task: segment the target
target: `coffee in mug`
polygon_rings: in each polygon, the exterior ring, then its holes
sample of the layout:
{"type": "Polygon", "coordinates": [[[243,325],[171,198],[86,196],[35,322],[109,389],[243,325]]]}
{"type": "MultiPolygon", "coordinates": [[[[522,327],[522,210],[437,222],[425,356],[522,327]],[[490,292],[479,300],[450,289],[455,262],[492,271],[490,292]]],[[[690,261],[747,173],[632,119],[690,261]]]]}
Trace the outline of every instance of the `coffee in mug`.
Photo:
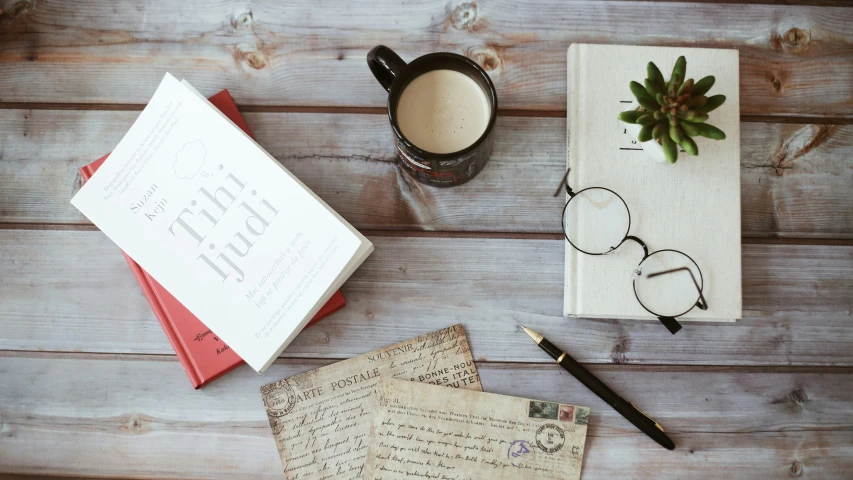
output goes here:
{"type": "Polygon", "coordinates": [[[497,109],[497,97],[495,89],[487,73],[472,60],[452,53],[435,53],[422,56],[408,64],[387,47],[377,46],[367,55],[368,65],[379,82],[389,92],[388,113],[400,162],[408,173],[425,184],[442,187],[458,185],[466,182],[478,174],[489,159],[493,140],[492,135],[497,109]]]}
{"type": "Polygon", "coordinates": [[[415,78],[406,86],[397,104],[397,120],[402,134],[417,147],[428,152],[444,154],[463,150],[476,142],[487,129],[491,113],[487,97],[480,87],[468,76],[455,70],[443,69],[427,72],[415,78]]]}

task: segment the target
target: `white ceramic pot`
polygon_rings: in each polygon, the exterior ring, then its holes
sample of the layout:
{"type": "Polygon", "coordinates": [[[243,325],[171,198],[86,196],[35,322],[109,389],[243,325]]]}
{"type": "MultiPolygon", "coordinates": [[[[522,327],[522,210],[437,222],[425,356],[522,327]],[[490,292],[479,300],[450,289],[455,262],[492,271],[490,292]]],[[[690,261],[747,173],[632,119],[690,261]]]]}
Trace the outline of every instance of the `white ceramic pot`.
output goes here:
{"type": "MultiPolygon", "coordinates": [[[[640,142],[636,139],[642,127],[643,126],[636,124],[624,124],[628,134],[631,138],[639,143],[643,149],[644,153],[650,158],[659,163],[668,163],[661,145],[655,139],[645,142],[640,142]]],[[[635,101],[622,111],[632,111],[637,109],[640,105],[635,101]]]]}

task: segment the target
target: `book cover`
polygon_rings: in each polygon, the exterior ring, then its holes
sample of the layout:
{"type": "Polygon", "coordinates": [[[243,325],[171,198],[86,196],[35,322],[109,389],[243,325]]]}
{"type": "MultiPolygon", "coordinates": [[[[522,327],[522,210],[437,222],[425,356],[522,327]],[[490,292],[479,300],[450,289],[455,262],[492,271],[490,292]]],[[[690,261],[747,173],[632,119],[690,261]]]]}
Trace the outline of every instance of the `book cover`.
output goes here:
{"type": "Polygon", "coordinates": [[[374,249],[371,243],[192,87],[166,74],[150,101],[110,155],[70,202],[256,371],[263,372],[374,249]]]}
{"type": "MultiPolygon", "coordinates": [[[[179,302],[164,288],[160,285],[126,254],[123,254],[178,357],[194,388],[201,387],[243,363],[242,359],[179,302]]],[[[250,132],[227,89],[209,98],[210,102],[246,132],[250,132]]],[[[345,306],[346,302],[344,297],[338,290],[307,325],[312,325],[345,306]]],[[[88,180],[110,155],[106,155],[80,169],[81,175],[84,181],[88,180]]]]}
{"type": "MultiPolygon", "coordinates": [[[[678,320],[731,321],[741,318],[740,127],[739,118],[739,63],[737,50],[574,44],[568,49],[567,166],[572,169],[568,180],[575,191],[591,187],[605,187],[618,193],[630,209],[630,234],[643,239],[650,250],[676,249],[692,257],[700,268],[704,280],[703,293],[708,303],[708,310],[693,309],[678,320]],[[627,133],[626,126],[616,118],[634,99],[629,87],[630,81],[644,82],[647,62],[652,61],[668,76],[677,58],[683,54],[687,60],[687,77],[698,79],[713,74],[717,80],[710,93],[726,95],[726,102],[711,113],[709,121],[727,134],[726,140],[716,141],[696,136],[699,156],[681,153],[676,164],[657,163],[647,157],[627,133]]],[[[632,285],[632,274],[643,257],[641,247],[629,241],[607,255],[591,256],[579,252],[566,242],[564,315],[592,318],[655,318],[638,303],[632,285]]],[[[572,228],[587,228],[580,219],[572,228]]]]}

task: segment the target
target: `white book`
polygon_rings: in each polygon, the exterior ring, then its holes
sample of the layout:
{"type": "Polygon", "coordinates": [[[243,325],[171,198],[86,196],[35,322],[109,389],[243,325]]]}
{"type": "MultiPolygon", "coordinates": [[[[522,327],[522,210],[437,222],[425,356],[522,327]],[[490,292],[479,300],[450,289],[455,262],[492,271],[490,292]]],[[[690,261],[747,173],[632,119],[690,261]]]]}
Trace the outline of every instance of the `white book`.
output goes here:
{"type": "Polygon", "coordinates": [[[373,250],[371,243],[190,86],[167,74],[152,99],[105,162],[70,202],[259,373],[266,369],[373,250]]]}
{"type": "MultiPolygon", "coordinates": [[[[741,271],[739,75],[738,50],[574,44],[568,49],[567,164],[571,169],[568,181],[575,191],[590,187],[606,187],[619,194],[630,209],[631,221],[629,233],[643,240],[651,251],[673,249],[686,253],[698,264],[704,281],[703,292],[708,304],[708,310],[693,309],[678,320],[734,321],[742,316],[741,271]],[[723,105],[710,113],[708,122],[723,130],[728,138],[721,141],[694,137],[700,153],[695,157],[681,151],[676,164],[654,163],[627,134],[625,124],[617,120],[617,116],[634,98],[629,88],[630,81],[644,82],[648,61],[654,61],[667,80],[677,58],[682,55],[687,59],[687,77],[697,81],[707,75],[715,75],[716,82],[708,95],[723,94],[728,98],[723,105]]],[[[591,318],[656,318],[641,306],[634,294],[631,274],[644,256],[639,244],[628,241],[611,254],[592,257],[579,252],[566,241],[564,315],[591,318]]]]}

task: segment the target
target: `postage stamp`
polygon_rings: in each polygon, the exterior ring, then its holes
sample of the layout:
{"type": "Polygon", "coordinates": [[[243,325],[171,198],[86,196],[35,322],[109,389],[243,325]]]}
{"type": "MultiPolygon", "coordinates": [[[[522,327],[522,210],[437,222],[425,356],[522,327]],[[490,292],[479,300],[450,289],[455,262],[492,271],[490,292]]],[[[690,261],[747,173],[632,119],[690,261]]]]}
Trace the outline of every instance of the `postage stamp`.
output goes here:
{"type": "Polygon", "coordinates": [[[563,446],[565,442],[565,436],[563,430],[558,425],[547,423],[549,424],[544,424],[537,429],[536,438],[537,445],[544,453],[554,453],[560,450],[563,446]]]}
{"type": "Polygon", "coordinates": [[[550,402],[534,401],[529,401],[529,418],[547,419],[556,420],[558,416],[558,404],[550,402]]]}
{"type": "Polygon", "coordinates": [[[574,406],[570,405],[560,404],[559,409],[559,420],[563,422],[567,422],[572,423],[574,419],[574,406]]]}
{"type": "Polygon", "coordinates": [[[507,452],[507,456],[512,466],[520,468],[526,456],[533,454],[533,448],[529,441],[525,440],[515,440],[510,445],[507,452]]]}
{"type": "Polygon", "coordinates": [[[575,413],[575,424],[580,425],[588,425],[589,415],[590,412],[588,408],[578,408],[575,413]]]}
{"type": "Polygon", "coordinates": [[[281,417],[287,415],[293,408],[296,403],[296,395],[293,389],[285,378],[276,382],[262,386],[261,391],[262,396],[267,413],[271,417],[281,417]]]}

